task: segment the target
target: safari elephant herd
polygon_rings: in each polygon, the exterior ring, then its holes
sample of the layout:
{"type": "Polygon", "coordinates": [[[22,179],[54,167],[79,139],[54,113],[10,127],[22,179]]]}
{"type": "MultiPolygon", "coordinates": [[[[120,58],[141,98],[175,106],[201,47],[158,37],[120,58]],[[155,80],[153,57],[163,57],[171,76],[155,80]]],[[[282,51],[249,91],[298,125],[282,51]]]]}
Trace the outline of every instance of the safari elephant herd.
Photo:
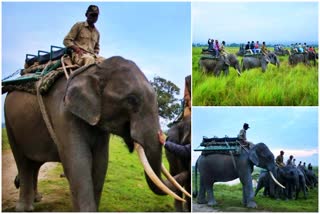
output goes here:
{"type": "MultiPolygon", "coordinates": [[[[255,68],[261,68],[262,72],[266,72],[267,70],[268,64],[272,64],[280,68],[280,62],[279,55],[275,52],[270,52],[266,55],[262,54],[244,55],[240,62],[235,54],[228,54],[226,58],[221,56],[214,58],[210,58],[205,55],[201,56],[199,60],[198,65],[199,69],[204,73],[208,74],[212,74],[215,76],[219,76],[222,72],[225,76],[229,74],[229,67],[233,67],[240,77],[241,72],[255,68]]],[[[316,66],[316,61],[318,58],[318,54],[313,52],[309,52],[307,53],[300,53],[290,54],[288,60],[288,64],[291,66],[296,66],[298,63],[302,63],[308,66],[316,66]]]]}
{"type": "Polygon", "coordinates": [[[283,199],[293,199],[293,195],[295,195],[295,199],[299,199],[299,193],[301,192],[304,198],[307,199],[307,191],[316,187],[318,183],[318,179],[313,170],[311,169],[307,169],[302,166],[287,165],[283,167],[276,167],[275,172],[275,177],[287,188],[283,189],[279,188],[270,177],[270,175],[263,170],[260,174],[258,180],[257,189],[256,187],[255,196],[263,187],[264,189],[263,195],[278,199],[282,198],[283,199]]]}

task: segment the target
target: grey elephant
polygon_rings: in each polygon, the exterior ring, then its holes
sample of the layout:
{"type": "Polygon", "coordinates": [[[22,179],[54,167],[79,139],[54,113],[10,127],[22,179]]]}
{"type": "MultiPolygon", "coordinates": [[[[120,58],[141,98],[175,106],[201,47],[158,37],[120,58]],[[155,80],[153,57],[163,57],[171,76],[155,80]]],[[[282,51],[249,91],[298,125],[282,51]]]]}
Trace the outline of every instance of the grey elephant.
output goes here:
{"type": "Polygon", "coordinates": [[[310,65],[310,61],[312,61],[314,66],[316,65],[316,59],[318,59],[318,54],[314,52],[309,51],[306,53],[295,53],[290,55],[288,59],[289,65],[294,66],[298,64],[298,63],[302,63],[306,65],[310,65]]]}
{"type": "MultiPolygon", "coordinates": [[[[175,179],[179,182],[181,186],[185,188],[187,192],[191,192],[191,150],[188,157],[184,156],[185,157],[180,157],[176,154],[166,149],[166,156],[168,160],[170,167],[170,174],[174,176],[175,179]]],[[[175,124],[169,129],[168,133],[167,140],[177,144],[184,145],[190,145],[191,141],[191,115],[185,117],[179,122],[175,124]]],[[[179,200],[175,200],[175,208],[178,213],[185,210],[191,211],[191,198],[186,196],[186,209],[183,208],[183,203],[179,200]]],[[[178,188],[175,193],[181,197],[182,197],[182,193],[178,188]]],[[[174,188],[169,188],[172,189],[174,188]]]]}
{"type": "Polygon", "coordinates": [[[170,194],[178,199],[183,200],[164,185],[161,179],[161,166],[162,148],[158,141],[157,133],[159,129],[157,98],[154,89],[135,63],[120,57],[112,57],[99,64],[94,64],[78,69],[71,74],[69,79],[59,78],[47,95],[41,96],[38,91],[38,96],[23,91],[13,91],[7,94],[4,107],[6,124],[9,142],[16,162],[20,179],[20,195],[16,207],[16,211],[30,211],[34,209],[33,203],[39,193],[37,189],[37,177],[40,166],[46,162],[62,162],[64,172],[69,183],[74,211],[97,211],[108,166],[108,159],[109,137],[111,133],[122,137],[127,146],[130,154],[135,148],[144,167],[146,180],[151,190],[157,194],[170,194]]]}
{"type": "Polygon", "coordinates": [[[233,67],[237,71],[238,75],[241,75],[240,65],[236,55],[232,54],[228,54],[226,60],[224,57],[220,56],[216,59],[208,59],[204,57],[199,60],[199,69],[205,73],[212,73],[216,76],[219,76],[222,71],[225,75],[228,75],[229,71],[229,65],[233,67]]]}
{"type": "Polygon", "coordinates": [[[247,56],[243,57],[242,62],[242,71],[248,70],[254,68],[261,68],[263,72],[265,72],[267,68],[268,63],[270,63],[277,66],[278,68],[280,65],[280,61],[277,55],[272,52],[271,52],[266,55],[260,54],[262,55],[254,56],[247,56]]]}
{"type": "MultiPolygon", "coordinates": [[[[210,206],[218,204],[214,198],[213,185],[216,182],[227,182],[239,178],[242,185],[243,197],[242,201],[244,206],[251,208],[256,208],[257,206],[254,200],[254,196],[251,173],[253,172],[253,167],[254,165],[268,170],[271,174],[275,172],[274,156],[267,146],[263,143],[258,143],[250,149],[241,149],[241,153],[237,156],[233,156],[225,154],[218,154],[200,155],[196,163],[195,173],[199,169],[200,177],[200,188],[197,200],[199,204],[206,203],[210,206]],[[207,201],[205,196],[207,192],[207,201]]],[[[197,185],[196,187],[194,196],[197,192],[197,185]]],[[[277,180],[277,185],[281,185],[277,180]]],[[[195,174],[195,180],[197,175],[195,174]]],[[[197,183],[196,179],[194,183],[197,183]]]]}

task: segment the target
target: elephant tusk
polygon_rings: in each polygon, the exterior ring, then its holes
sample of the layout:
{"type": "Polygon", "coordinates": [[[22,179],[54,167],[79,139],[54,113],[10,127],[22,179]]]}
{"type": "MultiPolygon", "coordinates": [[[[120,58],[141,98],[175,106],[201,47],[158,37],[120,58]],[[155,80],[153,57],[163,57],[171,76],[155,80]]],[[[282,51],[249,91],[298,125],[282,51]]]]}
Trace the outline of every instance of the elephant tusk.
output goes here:
{"type": "Polygon", "coordinates": [[[161,170],[170,182],[182,192],[187,196],[191,198],[190,192],[189,194],[173,177],[167,170],[163,164],[161,166],[161,170]]]}
{"type": "Polygon", "coordinates": [[[277,185],[278,185],[282,188],[285,189],[285,187],[281,184],[280,183],[280,182],[276,180],[272,172],[270,170],[269,173],[271,177],[277,185]]]}
{"type": "Polygon", "coordinates": [[[166,186],[165,186],[162,182],[154,172],[149,163],[146,157],[144,150],[138,143],[134,143],[134,146],[138,154],[140,161],[143,166],[146,173],[156,186],[157,186],[164,192],[176,199],[183,202],[187,202],[185,200],[177,195],[173,192],[166,186]]]}

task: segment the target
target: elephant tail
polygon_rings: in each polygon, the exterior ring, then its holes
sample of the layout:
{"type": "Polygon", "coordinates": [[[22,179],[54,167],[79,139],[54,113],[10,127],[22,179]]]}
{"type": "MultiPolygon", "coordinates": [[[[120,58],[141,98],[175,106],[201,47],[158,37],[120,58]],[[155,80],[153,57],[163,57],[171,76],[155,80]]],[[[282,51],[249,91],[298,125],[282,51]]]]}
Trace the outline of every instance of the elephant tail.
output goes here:
{"type": "Polygon", "coordinates": [[[15,179],[14,180],[14,184],[17,190],[18,188],[19,190],[20,184],[20,180],[19,175],[16,175],[15,179]]]}
{"type": "Polygon", "coordinates": [[[194,172],[194,181],[193,185],[194,183],[193,197],[196,198],[198,194],[198,162],[197,160],[195,165],[194,172]]]}

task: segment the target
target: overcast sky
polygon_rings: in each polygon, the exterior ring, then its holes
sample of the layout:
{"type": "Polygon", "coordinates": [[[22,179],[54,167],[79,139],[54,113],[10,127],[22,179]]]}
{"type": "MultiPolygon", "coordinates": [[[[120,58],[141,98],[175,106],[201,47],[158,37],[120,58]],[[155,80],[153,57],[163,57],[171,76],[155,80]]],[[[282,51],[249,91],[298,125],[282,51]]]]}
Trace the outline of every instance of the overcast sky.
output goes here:
{"type": "Polygon", "coordinates": [[[183,97],[184,80],[186,75],[191,75],[191,4],[187,2],[95,2],[89,2],[34,2],[30,3],[12,2],[2,2],[2,78],[5,77],[23,67],[26,53],[37,54],[37,50],[49,50],[51,45],[63,46],[63,40],[65,36],[76,22],[82,21],[86,21],[85,12],[90,4],[96,4],[100,9],[100,15],[96,25],[100,33],[100,43],[101,55],[107,58],[112,56],[119,55],[134,61],[151,81],[156,75],[170,80],[178,86],[181,90],[179,99],[183,97]]]}
{"type": "MultiPolygon", "coordinates": [[[[250,127],[247,131],[247,139],[254,143],[262,142],[266,144],[276,157],[282,149],[285,153],[285,162],[292,154],[296,159],[296,164],[300,161],[308,163],[312,163],[312,165],[318,165],[318,112],[317,107],[193,107],[192,111],[192,145],[193,149],[198,147],[202,140],[203,136],[210,137],[216,136],[223,137],[226,135],[230,137],[236,137],[243,126],[243,123],[248,123],[250,127]]],[[[201,152],[193,152],[192,159],[192,164],[194,164],[201,152]]]]}
{"type": "Polygon", "coordinates": [[[192,4],[192,39],[194,43],[207,43],[208,38],[218,39],[221,43],[222,39],[228,44],[235,42],[238,43],[247,43],[247,41],[264,41],[268,44],[277,42],[281,43],[292,42],[297,42],[318,43],[318,2],[278,2],[274,1],[270,2],[228,2],[224,3],[218,2],[198,2],[194,1],[192,4]]]}

